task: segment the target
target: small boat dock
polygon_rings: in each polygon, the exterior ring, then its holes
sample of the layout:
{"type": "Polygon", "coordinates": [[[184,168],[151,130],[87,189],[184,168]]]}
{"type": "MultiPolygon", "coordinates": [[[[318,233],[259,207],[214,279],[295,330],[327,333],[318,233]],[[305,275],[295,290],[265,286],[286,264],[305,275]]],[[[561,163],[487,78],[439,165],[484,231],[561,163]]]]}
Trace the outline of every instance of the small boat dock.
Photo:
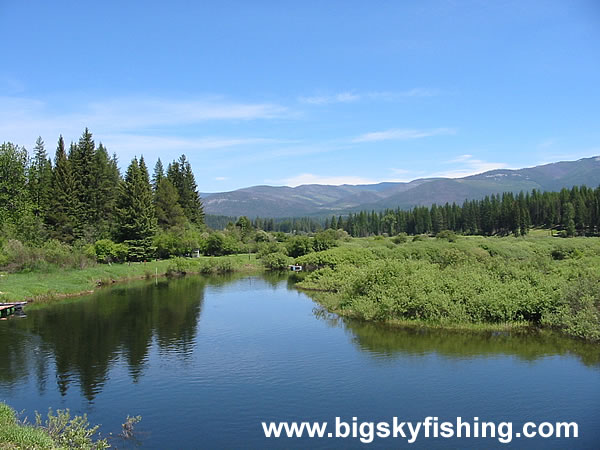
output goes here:
{"type": "Polygon", "coordinates": [[[12,314],[16,312],[21,312],[23,308],[27,303],[28,302],[13,302],[9,303],[0,303],[0,318],[5,318],[12,314]]]}

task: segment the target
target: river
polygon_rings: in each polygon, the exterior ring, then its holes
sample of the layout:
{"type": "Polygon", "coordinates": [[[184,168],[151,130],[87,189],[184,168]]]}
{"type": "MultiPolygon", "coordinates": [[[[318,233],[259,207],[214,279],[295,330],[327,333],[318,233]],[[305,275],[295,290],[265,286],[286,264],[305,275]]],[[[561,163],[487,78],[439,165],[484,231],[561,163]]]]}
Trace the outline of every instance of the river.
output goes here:
{"type": "MultiPolygon", "coordinates": [[[[349,448],[365,446],[358,438],[286,439],[265,439],[261,421],[327,421],[332,431],[337,415],[351,426],[354,416],[360,422],[422,421],[427,415],[455,423],[458,415],[465,421],[512,421],[515,432],[526,422],[578,422],[579,439],[528,439],[513,437],[511,445],[520,448],[600,448],[600,347],[549,333],[473,333],[398,329],[346,320],[323,312],[309,296],[295,289],[292,281],[282,276],[237,276],[197,277],[119,284],[87,296],[24,309],[28,317],[0,321],[0,399],[32,418],[34,411],[46,412],[49,407],[87,413],[91,423],[100,424],[103,434],[118,433],[126,415],[142,415],[133,441],[110,440],[116,447],[171,448],[349,448]]],[[[498,438],[426,439],[422,431],[412,448],[486,448],[505,447],[498,438]]],[[[369,448],[407,447],[407,439],[375,438],[369,448]]]]}

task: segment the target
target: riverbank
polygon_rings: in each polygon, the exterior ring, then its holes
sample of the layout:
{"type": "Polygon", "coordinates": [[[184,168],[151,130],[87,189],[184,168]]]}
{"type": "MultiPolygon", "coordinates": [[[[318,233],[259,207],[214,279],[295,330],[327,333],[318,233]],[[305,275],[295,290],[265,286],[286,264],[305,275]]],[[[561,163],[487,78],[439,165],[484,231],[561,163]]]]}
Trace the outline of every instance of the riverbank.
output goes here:
{"type": "Polygon", "coordinates": [[[218,257],[180,258],[134,263],[114,264],[110,265],[100,264],[83,269],[56,269],[45,272],[38,271],[0,274],[0,300],[5,302],[16,301],[42,302],[88,294],[101,287],[115,283],[141,279],[149,279],[184,273],[191,274],[201,274],[236,272],[258,273],[263,270],[261,264],[257,262],[255,255],[244,254],[218,257]]]}
{"type": "Polygon", "coordinates": [[[569,335],[595,342],[600,342],[600,240],[596,238],[565,239],[537,235],[527,238],[501,237],[454,237],[450,240],[427,237],[396,243],[389,239],[371,239],[355,240],[328,251],[312,253],[297,259],[296,263],[319,268],[297,284],[328,310],[345,317],[404,326],[461,329],[503,330],[532,327],[557,329],[569,335]]]}
{"type": "Polygon", "coordinates": [[[98,429],[98,426],[90,426],[86,416],[79,416],[71,417],[68,410],[58,410],[55,414],[50,411],[46,419],[42,423],[42,416],[37,416],[36,423],[26,424],[17,419],[17,412],[5,403],[0,402],[0,446],[4,449],[21,449],[60,450],[69,448],[92,449],[101,449],[111,447],[105,439],[94,440],[93,437],[98,429]]]}

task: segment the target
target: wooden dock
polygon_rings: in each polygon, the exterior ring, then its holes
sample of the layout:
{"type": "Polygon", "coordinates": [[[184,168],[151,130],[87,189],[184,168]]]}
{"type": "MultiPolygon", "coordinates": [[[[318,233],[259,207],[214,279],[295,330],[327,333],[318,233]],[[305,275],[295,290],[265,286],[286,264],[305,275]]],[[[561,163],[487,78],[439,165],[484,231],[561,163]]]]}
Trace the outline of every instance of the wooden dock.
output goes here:
{"type": "Polygon", "coordinates": [[[22,310],[23,306],[27,304],[27,302],[12,302],[10,303],[0,303],[0,318],[4,318],[18,311],[22,310]]]}

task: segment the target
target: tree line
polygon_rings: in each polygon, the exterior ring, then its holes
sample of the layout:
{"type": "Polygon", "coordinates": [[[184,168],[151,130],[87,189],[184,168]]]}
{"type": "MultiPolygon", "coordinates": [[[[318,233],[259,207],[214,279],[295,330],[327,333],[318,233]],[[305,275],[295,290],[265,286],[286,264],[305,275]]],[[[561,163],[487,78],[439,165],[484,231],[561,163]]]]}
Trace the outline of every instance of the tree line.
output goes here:
{"type": "Polygon", "coordinates": [[[0,238],[12,238],[34,244],[53,239],[69,244],[78,243],[93,243],[106,238],[126,245],[130,261],[154,256],[153,237],[161,231],[201,230],[203,226],[204,216],[203,207],[191,166],[185,155],[170,163],[165,170],[159,158],[151,178],[143,156],[132,159],[123,177],[119,170],[117,156],[109,154],[102,142],[96,146],[90,131],[86,128],[78,142],[71,142],[67,151],[63,136],[59,137],[53,162],[48,155],[41,137],[37,139],[32,155],[23,147],[7,142],[0,145],[0,238]]]}
{"type": "Polygon", "coordinates": [[[461,205],[447,203],[442,206],[434,204],[430,207],[420,206],[410,210],[390,209],[381,212],[363,211],[345,216],[333,216],[325,221],[324,228],[341,229],[356,237],[384,234],[393,235],[404,233],[411,235],[422,234],[436,234],[443,230],[449,230],[468,235],[525,235],[531,227],[558,228],[564,236],[587,235],[597,235],[600,231],[600,187],[594,189],[583,186],[575,186],[570,189],[564,188],[559,192],[542,192],[535,189],[531,192],[515,194],[511,192],[488,196],[478,200],[467,200],[461,205]]]}
{"type": "MultiPolygon", "coordinates": [[[[355,237],[386,234],[393,235],[404,233],[411,235],[424,234],[436,234],[444,229],[468,235],[526,235],[531,227],[558,228],[565,236],[586,235],[595,235],[600,233],[600,187],[594,189],[583,186],[575,186],[570,189],[564,188],[559,192],[543,192],[535,189],[530,192],[515,194],[511,192],[488,196],[478,200],[467,200],[461,205],[447,203],[443,205],[421,206],[408,210],[396,209],[387,209],[383,211],[362,211],[345,215],[325,217],[267,218],[255,217],[251,221],[253,228],[271,232],[298,233],[313,233],[326,229],[342,229],[355,237]]],[[[229,224],[234,224],[238,218],[227,216],[207,216],[207,222],[213,229],[223,229],[229,224]]]]}

